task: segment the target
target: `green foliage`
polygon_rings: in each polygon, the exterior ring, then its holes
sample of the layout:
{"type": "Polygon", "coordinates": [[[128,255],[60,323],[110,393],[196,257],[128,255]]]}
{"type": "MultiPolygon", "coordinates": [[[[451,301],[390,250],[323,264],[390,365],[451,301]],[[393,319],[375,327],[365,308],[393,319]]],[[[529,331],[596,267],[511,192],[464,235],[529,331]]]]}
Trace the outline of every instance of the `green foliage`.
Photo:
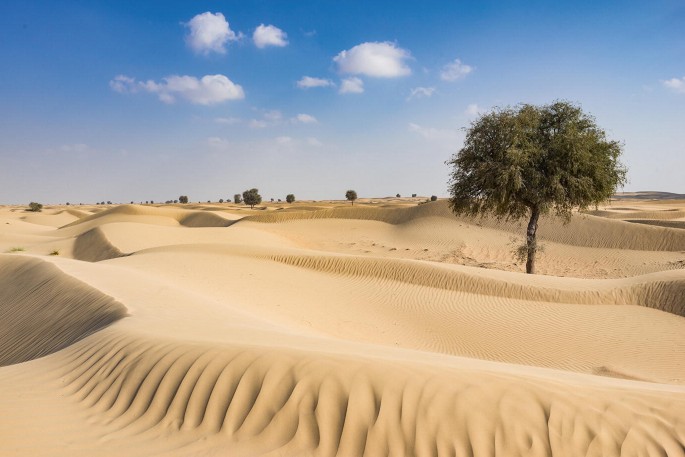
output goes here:
{"type": "Polygon", "coordinates": [[[574,208],[585,209],[609,199],[619,186],[625,185],[627,169],[618,161],[623,149],[621,143],[607,139],[605,132],[596,125],[595,119],[570,102],[558,101],[549,105],[537,106],[527,104],[495,110],[475,120],[467,131],[463,148],[446,163],[453,167],[449,184],[451,209],[457,214],[477,215],[492,214],[496,217],[517,220],[530,215],[527,233],[528,273],[534,272],[535,240],[538,219],[541,214],[551,213],[569,219],[574,208]]]}
{"type": "Polygon", "coordinates": [[[235,194],[234,197],[234,202],[235,204],[239,204],[242,203],[242,198],[241,194],[235,194]]]}
{"type": "Polygon", "coordinates": [[[432,195],[430,198],[430,201],[434,202],[435,200],[436,202],[438,197],[436,195],[432,195]]]}
{"type": "Polygon", "coordinates": [[[220,198],[219,201],[219,203],[224,203],[224,199],[222,198],[220,198]]]}
{"type": "Polygon", "coordinates": [[[295,201],[295,198],[294,194],[288,194],[286,197],[286,202],[291,204],[292,203],[295,201]]]}
{"type": "Polygon", "coordinates": [[[260,204],[262,201],[262,196],[258,193],[258,189],[252,187],[252,189],[244,191],[242,195],[243,200],[246,205],[250,205],[251,208],[254,208],[254,206],[260,204]]]}
{"type": "Polygon", "coordinates": [[[345,195],[346,199],[352,203],[353,206],[355,200],[358,198],[355,190],[348,190],[345,195]]]}
{"type": "Polygon", "coordinates": [[[188,201],[188,196],[182,195],[180,195],[178,201],[183,204],[187,204],[189,200],[188,201]]]}
{"type": "Polygon", "coordinates": [[[43,207],[43,205],[39,203],[35,202],[30,202],[29,205],[28,211],[35,212],[41,212],[43,207]]]}

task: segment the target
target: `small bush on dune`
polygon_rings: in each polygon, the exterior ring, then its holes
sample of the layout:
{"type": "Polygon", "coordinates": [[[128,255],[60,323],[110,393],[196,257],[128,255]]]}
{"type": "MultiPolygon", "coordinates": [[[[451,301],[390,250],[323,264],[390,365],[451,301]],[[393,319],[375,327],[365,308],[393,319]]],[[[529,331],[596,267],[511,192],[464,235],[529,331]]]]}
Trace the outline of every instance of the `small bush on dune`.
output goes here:
{"type": "Polygon", "coordinates": [[[35,202],[30,202],[29,205],[28,211],[35,212],[41,212],[43,207],[43,205],[39,203],[35,202]]]}
{"type": "Polygon", "coordinates": [[[295,198],[294,194],[288,194],[286,197],[286,202],[291,204],[292,203],[295,201],[295,198]]]}

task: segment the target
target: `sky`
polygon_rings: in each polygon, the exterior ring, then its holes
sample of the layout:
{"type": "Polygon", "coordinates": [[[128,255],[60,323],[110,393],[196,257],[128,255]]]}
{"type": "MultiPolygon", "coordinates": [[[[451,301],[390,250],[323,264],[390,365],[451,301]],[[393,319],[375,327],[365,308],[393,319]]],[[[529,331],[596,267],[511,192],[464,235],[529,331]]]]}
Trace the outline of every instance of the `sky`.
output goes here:
{"type": "Polygon", "coordinates": [[[191,201],[217,201],[256,186],[265,200],[293,193],[299,199],[343,199],[347,189],[355,189],[360,197],[447,195],[449,167],[444,163],[461,148],[466,128],[483,112],[520,103],[545,104],[564,99],[580,105],[612,139],[624,143],[622,160],[629,169],[627,191],[652,190],[685,193],[685,1],[376,1],[290,0],[194,1],[2,0],[0,10],[0,204],[168,200],[187,194],[191,201]]]}

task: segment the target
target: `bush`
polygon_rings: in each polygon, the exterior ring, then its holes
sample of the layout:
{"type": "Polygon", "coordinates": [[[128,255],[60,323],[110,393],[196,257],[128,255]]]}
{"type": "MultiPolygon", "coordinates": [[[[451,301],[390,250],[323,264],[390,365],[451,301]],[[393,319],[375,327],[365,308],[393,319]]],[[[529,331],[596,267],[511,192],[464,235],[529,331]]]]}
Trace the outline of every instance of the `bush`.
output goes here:
{"type": "Polygon", "coordinates": [[[295,197],[294,194],[288,194],[286,197],[286,202],[290,203],[290,204],[294,202],[295,201],[295,197]]]}
{"type": "Polygon", "coordinates": [[[188,196],[182,195],[181,195],[178,200],[179,202],[183,204],[187,204],[188,202],[188,196]]]}
{"type": "Polygon", "coordinates": [[[430,201],[437,201],[437,199],[438,197],[434,195],[433,195],[430,197],[430,201]]]}
{"type": "Polygon", "coordinates": [[[234,202],[235,204],[239,204],[242,203],[242,198],[241,194],[235,194],[234,197],[234,202]]]}
{"type": "Polygon", "coordinates": [[[415,194],[414,192],[412,195],[412,198],[416,198],[417,196],[416,192],[415,194]]]}
{"type": "Polygon", "coordinates": [[[219,203],[224,203],[224,199],[222,197],[220,200],[219,198],[219,203]]]}
{"type": "Polygon", "coordinates": [[[28,210],[32,212],[38,212],[42,211],[43,205],[39,203],[35,202],[30,202],[28,210]]]}
{"type": "Polygon", "coordinates": [[[396,198],[401,198],[401,194],[397,193],[396,196],[396,198]]]}

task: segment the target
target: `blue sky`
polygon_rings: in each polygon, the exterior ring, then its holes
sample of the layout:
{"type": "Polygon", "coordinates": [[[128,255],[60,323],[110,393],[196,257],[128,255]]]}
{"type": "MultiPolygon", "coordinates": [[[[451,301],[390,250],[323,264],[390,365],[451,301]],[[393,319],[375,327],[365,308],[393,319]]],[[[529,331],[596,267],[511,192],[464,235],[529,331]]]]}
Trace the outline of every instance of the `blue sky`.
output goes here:
{"type": "Polygon", "coordinates": [[[628,2],[590,1],[563,2],[361,1],[7,1],[0,3],[0,203],[168,200],[185,193],[193,201],[218,200],[257,186],[266,199],[293,193],[300,199],[343,199],[346,189],[355,188],[361,197],[446,194],[448,169],[444,162],[461,147],[465,127],[479,114],[494,107],[525,103],[543,104],[558,99],[574,101],[592,114],[612,139],[624,141],[630,181],[625,190],[685,191],[685,4],[681,1],[628,2]]]}

